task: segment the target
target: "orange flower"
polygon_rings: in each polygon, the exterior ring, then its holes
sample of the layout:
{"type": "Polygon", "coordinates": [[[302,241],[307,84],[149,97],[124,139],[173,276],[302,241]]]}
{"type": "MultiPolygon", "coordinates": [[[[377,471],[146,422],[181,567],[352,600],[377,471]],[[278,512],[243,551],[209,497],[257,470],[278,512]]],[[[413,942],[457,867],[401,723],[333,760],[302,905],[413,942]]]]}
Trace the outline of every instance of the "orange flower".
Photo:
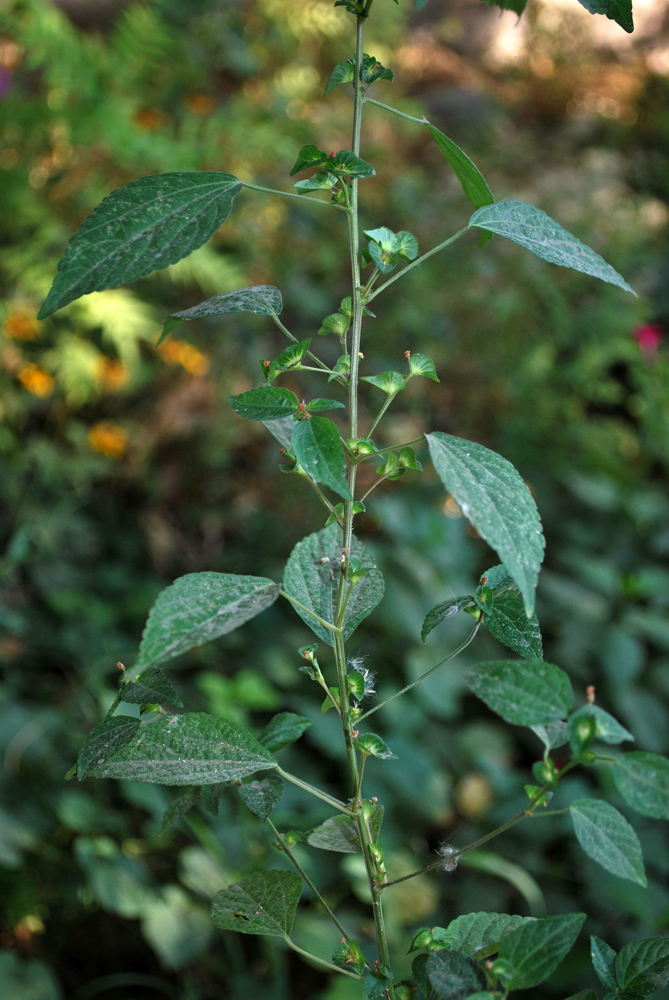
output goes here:
{"type": "Polygon", "coordinates": [[[185,102],[189,108],[194,114],[202,116],[209,114],[213,111],[216,105],[215,99],[211,96],[206,94],[198,93],[186,97],[185,102]]]}
{"type": "Polygon", "coordinates": [[[28,364],[19,370],[18,374],[18,378],[22,385],[32,394],[39,397],[44,398],[52,394],[54,387],[54,379],[49,373],[32,364],[28,364]]]}
{"type": "Polygon", "coordinates": [[[15,311],[8,314],[2,326],[2,331],[5,337],[17,340],[30,341],[36,339],[40,333],[40,325],[36,320],[34,311],[24,307],[16,307],[15,311]]]}
{"type": "Polygon", "coordinates": [[[110,458],[119,459],[126,453],[128,441],[125,431],[119,426],[106,422],[99,422],[91,427],[88,434],[88,441],[91,448],[96,451],[110,458]]]}
{"type": "Polygon", "coordinates": [[[203,376],[208,372],[210,365],[208,357],[186,341],[170,339],[158,348],[158,352],[165,361],[175,364],[179,364],[193,376],[203,376]]]}
{"type": "Polygon", "coordinates": [[[122,361],[104,356],[98,362],[98,368],[96,374],[96,380],[102,389],[111,392],[117,392],[124,388],[129,379],[129,371],[122,361]]]}

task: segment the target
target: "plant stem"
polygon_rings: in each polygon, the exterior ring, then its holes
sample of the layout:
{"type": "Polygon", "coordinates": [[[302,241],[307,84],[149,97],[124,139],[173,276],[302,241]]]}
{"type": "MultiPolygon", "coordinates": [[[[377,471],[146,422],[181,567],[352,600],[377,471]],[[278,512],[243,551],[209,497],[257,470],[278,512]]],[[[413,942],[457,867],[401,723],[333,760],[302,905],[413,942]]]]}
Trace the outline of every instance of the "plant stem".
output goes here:
{"type": "Polygon", "coordinates": [[[365,98],[365,103],[370,103],[394,114],[405,119],[421,125],[428,124],[427,118],[417,118],[390,106],[371,98],[365,98]]]}
{"type": "MultiPolygon", "coordinates": [[[[293,344],[298,344],[300,341],[283,323],[277,315],[272,314],[272,318],[277,326],[287,337],[293,344]]],[[[329,374],[333,374],[332,370],[319,358],[312,352],[308,350],[305,355],[317,364],[319,370],[329,374]]],[[[348,382],[338,374],[334,379],[344,386],[348,388],[348,382]]]]}
{"type": "Polygon", "coordinates": [[[121,703],[122,699],[122,694],[120,691],[115,698],[107,712],[105,717],[105,721],[111,717],[121,703]]]}
{"type": "Polygon", "coordinates": [[[367,437],[371,437],[374,431],[397,394],[396,393],[392,395],[388,395],[368,432],[367,437]]]}
{"type": "Polygon", "coordinates": [[[245,181],[241,181],[242,185],[249,189],[269,194],[297,200],[303,203],[316,204],[325,207],[348,211],[347,207],[331,202],[309,197],[295,193],[278,190],[255,184],[245,181]]]}
{"type": "Polygon", "coordinates": [[[278,592],[291,603],[317,621],[324,627],[336,634],[341,632],[340,628],[328,622],[296,599],[292,597],[282,589],[278,592]]]}
{"type": "Polygon", "coordinates": [[[466,639],[453,651],[431,668],[401,690],[389,698],[370,709],[356,720],[360,722],[392,701],[406,693],[430,675],[445,663],[453,659],[463,651],[474,639],[481,625],[481,619],[475,623],[472,630],[466,639]]]}
{"type": "Polygon", "coordinates": [[[289,947],[306,958],[323,966],[331,970],[357,980],[361,981],[363,977],[337,966],[306,951],[293,942],[291,938],[286,937],[285,940],[289,947]]]}
{"type": "Polygon", "coordinates": [[[357,804],[360,800],[364,771],[367,755],[362,755],[361,760],[359,772],[357,785],[354,798],[354,802],[357,809],[357,804]]]}
{"type": "Polygon", "coordinates": [[[417,258],[416,260],[410,263],[402,270],[389,279],[376,289],[366,301],[370,302],[377,296],[393,283],[436,253],[453,243],[468,231],[470,227],[466,226],[446,240],[417,258]]]}
{"type": "Polygon", "coordinates": [[[405,447],[421,443],[426,439],[422,434],[421,436],[406,442],[381,448],[371,453],[355,457],[353,460],[355,464],[359,464],[364,461],[375,458],[380,455],[393,451],[398,451],[405,447]]]}
{"type": "Polygon", "coordinates": [[[341,527],[343,522],[334,507],[313,479],[309,475],[303,476],[312,487],[323,504],[328,510],[330,514],[334,514],[341,527]]]}
{"type": "Polygon", "coordinates": [[[303,781],[290,773],[285,771],[279,766],[275,767],[280,776],[328,804],[339,811],[352,817],[353,813],[346,805],[327,793],[303,781]]]}

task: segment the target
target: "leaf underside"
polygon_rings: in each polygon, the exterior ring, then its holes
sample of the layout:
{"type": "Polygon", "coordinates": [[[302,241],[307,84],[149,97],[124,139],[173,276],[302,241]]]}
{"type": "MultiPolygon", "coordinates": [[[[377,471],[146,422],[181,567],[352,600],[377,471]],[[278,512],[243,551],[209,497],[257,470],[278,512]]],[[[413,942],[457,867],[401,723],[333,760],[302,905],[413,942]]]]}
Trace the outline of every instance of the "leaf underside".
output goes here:
{"type": "Polygon", "coordinates": [[[302,881],[299,875],[293,872],[268,870],[255,873],[219,892],[213,900],[211,914],[214,924],[221,929],[251,934],[289,937],[302,889],[302,881]]]}

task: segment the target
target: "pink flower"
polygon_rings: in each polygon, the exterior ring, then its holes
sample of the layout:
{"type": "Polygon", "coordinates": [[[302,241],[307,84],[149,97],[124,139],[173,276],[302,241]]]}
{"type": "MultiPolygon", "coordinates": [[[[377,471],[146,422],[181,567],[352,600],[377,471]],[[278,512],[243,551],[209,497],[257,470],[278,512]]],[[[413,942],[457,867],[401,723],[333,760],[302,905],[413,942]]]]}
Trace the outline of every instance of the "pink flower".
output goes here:
{"type": "Polygon", "coordinates": [[[633,329],[633,335],[639,346],[642,354],[646,360],[656,358],[658,353],[658,348],[664,337],[663,327],[659,324],[641,324],[633,329]]]}

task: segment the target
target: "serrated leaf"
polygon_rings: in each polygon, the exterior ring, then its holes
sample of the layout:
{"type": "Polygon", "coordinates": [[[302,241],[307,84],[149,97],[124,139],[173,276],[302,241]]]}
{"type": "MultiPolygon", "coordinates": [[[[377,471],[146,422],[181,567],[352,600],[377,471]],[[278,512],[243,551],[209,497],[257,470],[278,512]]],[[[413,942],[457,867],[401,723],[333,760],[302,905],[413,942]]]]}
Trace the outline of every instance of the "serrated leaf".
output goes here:
{"type": "Polygon", "coordinates": [[[348,328],[349,324],[348,318],[342,312],[337,312],[328,315],[323,320],[320,327],[317,331],[317,335],[325,335],[333,333],[340,337],[344,336],[348,328]]]}
{"type": "Polygon", "coordinates": [[[392,976],[381,971],[374,970],[365,978],[362,987],[362,1000],[386,1000],[388,994],[388,988],[392,981],[392,976]]]}
{"type": "Polygon", "coordinates": [[[355,79],[355,65],[353,60],[347,60],[338,64],[334,67],[327,84],[324,93],[325,96],[338,85],[349,83],[353,83],[355,79]]]}
{"type": "Polygon", "coordinates": [[[237,786],[240,797],[249,809],[253,813],[264,822],[279,802],[283,794],[283,781],[277,774],[270,774],[266,778],[237,786]]]}
{"type": "Polygon", "coordinates": [[[473,597],[469,596],[462,596],[452,598],[444,602],[439,603],[428,612],[424,619],[421,631],[421,638],[424,643],[428,635],[435,628],[443,621],[451,617],[460,611],[470,608],[476,608],[476,603],[473,597]]]}
{"type": "Polygon", "coordinates": [[[433,464],[447,491],[451,493],[465,516],[470,520],[479,533],[497,552],[509,573],[520,589],[528,616],[534,612],[534,595],[545,544],[537,508],[529,490],[514,467],[504,458],[481,445],[439,432],[426,435],[433,464]]]}
{"type": "Polygon", "coordinates": [[[387,80],[391,82],[395,79],[392,71],[378,62],[374,56],[364,54],[362,68],[362,78],[365,83],[371,84],[380,80],[387,80]]]}
{"type": "Polygon", "coordinates": [[[171,314],[166,319],[157,346],[183,321],[206,317],[245,312],[261,315],[278,316],[283,308],[282,296],[279,290],[273,286],[252,286],[221,295],[214,296],[191,308],[171,314]]]}
{"type": "Polygon", "coordinates": [[[528,618],[516,584],[503,565],[493,567],[484,574],[485,584],[477,589],[476,600],[478,605],[484,613],[483,620],[489,632],[500,642],[526,659],[543,659],[543,650],[541,633],[536,613],[528,618]]]}
{"type": "Polygon", "coordinates": [[[600,256],[562,227],[542,211],[521,201],[509,200],[480,208],[470,219],[469,225],[503,236],[530,251],[543,260],[587,274],[636,294],[619,273],[600,256]]]}
{"type": "Polygon", "coordinates": [[[615,972],[615,966],[616,952],[606,942],[591,934],[591,958],[594,970],[601,983],[608,989],[617,992],[618,988],[615,972]]]}
{"type": "Polygon", "coordinates": [[[318,166],[330,159],[327,153],[312,144],[302,146],[298,154],[298,157],[290,172],[290,176],[294,176],[297,173],[305,169],[318,166]]]}
{"type": "Polygon", "coordinates": [[[376,386],[386,393],[391,397],[395,395],[406,387],[406,379],[399,372],[393,371],[386,371],[375,376],[363,377],[362,380],[376,386]]]}
{"type": "Polygon", "coordinates": [[[570,951],[586,918],[586,914],[576,913],[544,918],[525,924],[503,939],[498,954],[498,958],[507,960],[513,968],[514,972],[512,979],[506,984],[510,990],[531,988],[539,984],[549,977],[570,951]]]}
{"type": "Polygon", "coordinates": [[[185,172],[151,175],[138,179],[112,192],[93,211],[69,242],[48,296],[37,317],[43,319],[84,294],[111,288],[139,279],[180,260],[208,241],[229,215],[233,200],[243,185],[234,175],[217,172],[185,172]]]}
{"type": "Polygon", "coordinates": [[[428,958],[428,954],[420,954],[412,961],[412,973],[416,984],[425,997],[429,997],[432,990],[427,977],[426,966],[428,958]]]}
{"type": "MultiPolygon", "coordinates": [[[[307,841],[311,846],[326,850],[342,853],[362,853],[362,846],[358,830],[357,821],[345,815],[340,815],[327,820],[308,834],[307,841]]],[[[377,842],[383,818],[383,806],[375,805],[370,822],[370,828],[373,843],[377,842]]]]}
{"type": "Polygon", "coordinates": [[[275,601],[279,592],[279,585],[266,578],[209,572],[188,574],[176,580],[174,584],[162,591],[151,609],[144,631],[137,662],[132,669],[132,675],[173,658],[192,648],[226,634],[261,612],[275,601]]]}
{"type": "Polygon", "coordinates": [[[634,29],[632,6],[631,0],[579,0],[582,6],[592,14],[601,14],[614,21],[620,25],[626,32],[632,33],[634,29]]]}
{"type": "Polygon", "coordinates": [[[288,453],[291,449],[291,442],[292,432],[295,422],[293,415],[290,416],[261,422],[284,450],[288,453]]]}
{"type": "Polygon", "coordinates": [[[363,755],[372,756],[382,759],[397,759],[397,757],[390,749],[384,741],[377,734],[367,733],[353,740],[353,744],[363,755]]]}
{"type": "Polygon", "coordinates": [[[159,837],[167,827],[195,806],[202,796],[202,791],[199,785],[185,788],[174,796],[165,812],[158,833],[159,837]]]}
{"type": "Polygon", "coordinates": [[[320,412],[335,409],[345,408],[345,404],[339,401],[332,400],[327,398],[317,398],[310,401],[306,407],[309,412],[320,412]]]}
{"type": "Polygon", "coordinates": [[[259,742],[268,750],[273,753],[296,741],[312,724],[310,719],[288,712],[283,712],[275,716],[267,725],[258,738],[259,742]]]}
{"type": "Polygon", "coordinates": [[[332,962],[340,968],[351,969],[359,975],[361,975],[365,966],[365,960],[364,955],[359,945],[354,940],[348,940],[341,943],[336,947],[332,957],[332,962]]]}
{"type": "Polygon", "coordinates": [[[416,458],[415,450],[409,446],[405,446],[400,449],[398,462],[400,467],[417,471],[422,472],[422,465],[416,458]]]}
{"type": "Polygon", "coordinates": [[[543,725],[534,725],[531,728],[548,749],[554,749],[564,745],[569,741],[569,733],[567,723],[562,721],[556,721],[543,725]]]}
{"type": "Polygon", "coordinates": [[[645,752],[630,752],[619,755],[613,768],[613,777],[618,790],[628,804],[637,812],[643,815],[658,819],[669,819],[669,760],[656,754],[645,752]]]}
{"type": "Polygon", "coordinates": [[[472,959],[458,951],[444,950],[433,951],[429,956],[425,967],[429,983],[438,994],[451,1000],[465,1000],[473,993],[480,992],[487,982],[481,969],[472,959]]]}
{"type": "Polygon", "coordinates": [[[624,996],[647,996],[659,991],[669,983],[669,937],[656,937],[639,939],[631,942],[620,950],[615,961],[615,975],[624,996]]]}
{"type": "Polygon", "coordinates": [[[85,739],[79,751],[77,759],[77,777],[82,780],[97,766],[102,765],[119,749],[129,742],[136,734],[140,726],[139,719],[127,716],[115,716],[105,720],[94,728],[85,739]]]}
{"type": "Polygon", "coordinates": [[[476,664],[465,671],[464,677],[473,692],[494,711],[511,724],[527,726],[541,725],[556,719],[564,719],[571,711],[573,700],[571,685],[567,674],[556,666],[541,661],[528,659],[516,661],[493,661],[476,664]]]}
{"type": "Polygon", "coordinates": [[[169,704],[178,707],[182,707],[183,703],[177,696],[171,683],[163,671],[156,667],[149,667],[138,679],[125,682],[123,678],[120,687],[121,700],[126,703],[137,704],[169,704]]]}
{"type": "Polygon", "coordinates": [[[309,419],[298,421],[292,432],[291,444],[296,460],[303,470],[316,482],[324,484],[346,500],[352,500],[349,484],[346,479],[346,453],[338,430],[334,423],[327,418],[313,417],[309,419]]]}
{"type": "Polygon", "coordinates": [[[398,242],[398,256],[402,259],[410,262],[415,260],[419,254],[419,245],[416,237],[410,231],[401,231],[396,234],[398,242]]]}
{"type": "Polygon", "coordinates": [[[581,799],[571,804],[570,811],[576,836],[585,853],[607,870],[620,877],[644,886],[647,885],[640,843],[634,830],[624,817],[611,805],[601,800],[591,799],[581,799]]]}
{"type": "MultiPolygon", "coordinates": [[[[568,723],[570,734],[574,733],[581,720],[591,718],[595,720],[595,738],[610,745],[615,745],[628,740],[634,741],[634,737],[612,716],[594,704],[586,704],[570,716],[568,723]]],[[[574,741],[575,748],[579,745],[578,741],[574,741]]]]}
{"type": "Polygon", "coordinates": [[[442,132],[427,122],[427,128],[455,173],[468,200],[478,209],[494,203],[494,198],[490,189],[482,174],[467,154],[442,132]]]}
{"type": "Polygon", "coordinates": [[[332,189],[339,181],[339,177],[330,170],[323,170],[318,172],[311,177],[297,182],[293,186],[298,193],[305,193],[316,190],[321,190],[332,189]]]}
{"type": "MultiPolygon", "coordinates": [[[[342,533],[337,525],[333,524],[304,538],[294,547],[285,569],[282,588],[292,597],[299,601],[326,621],[334,623],[341,566],[342,533]]],[[[363,567],[370,567],[373,571],[363,577],[353,590],[346,611],[343,625],[344,637],[348,638],[357,627],[379,603],[383,596],[384,586],[383,578],[368,549],[353,535],[350,557],[359,560],[363,567]]],[[[304,612],[296,608],[297,613],[319,638],[330,646],[334,645],[333,634],[304,612]]]]}
{"type": "Polygon", "coordinates": [[[491,953],[493,946],[497,944],[505,937],[526,923],[535,921],[536,918],[485,912],[475,912],[460,916],[454,920],[445,928],[434,928],[433,939],[449,948],[471,957],[480,952],[491,953]]]}
{"type": "Polygon", "coordinates": [[[342,174],[355,178],[367,178],[375,175],[375,170],[369,163],[356,156],[351,152],[347,150],[342,150],[336,154],[334,158],[330,158],[329,162],[333,165],[333,169],[342,174]]]}
{"type": "Polygon", "coordinates": [[[431,358],[425,355],[412,353],[408,359],[410,372],[411,376],[420,376],[428,378],[434,381],[439,382],[434,363],[431,358]]]}
{"type": "Polygon", "coordinates": [[[230,396],[229,401],[232,407],[238,415],[246,419],[265,421],[288,416],[297,411],[300,402],[294,392],[284,388],[271,386],[260,386],[235,396],[230,396]]]}
{"type": "Polygon", "coordinates": [[[302,881],[299,875],[293,872],[268,870],[255,873],[219,892],[214,898],[211,911],[212,922],[220,929],[252,934],[289,937],[302,890],[302,881]]]}
{"type": "Polygon", "coordinates": [[[274,757],[245,730],[237,725],[204,713],[189,713],[145,724],[133,735],[132,739],[106,759],[102,764],[96,763],[89,770],[91,777],[125,779],[152,783],[178,785],[203,785],[236,780],[257,771],[276,767],[277,763],[274,757]]]}

